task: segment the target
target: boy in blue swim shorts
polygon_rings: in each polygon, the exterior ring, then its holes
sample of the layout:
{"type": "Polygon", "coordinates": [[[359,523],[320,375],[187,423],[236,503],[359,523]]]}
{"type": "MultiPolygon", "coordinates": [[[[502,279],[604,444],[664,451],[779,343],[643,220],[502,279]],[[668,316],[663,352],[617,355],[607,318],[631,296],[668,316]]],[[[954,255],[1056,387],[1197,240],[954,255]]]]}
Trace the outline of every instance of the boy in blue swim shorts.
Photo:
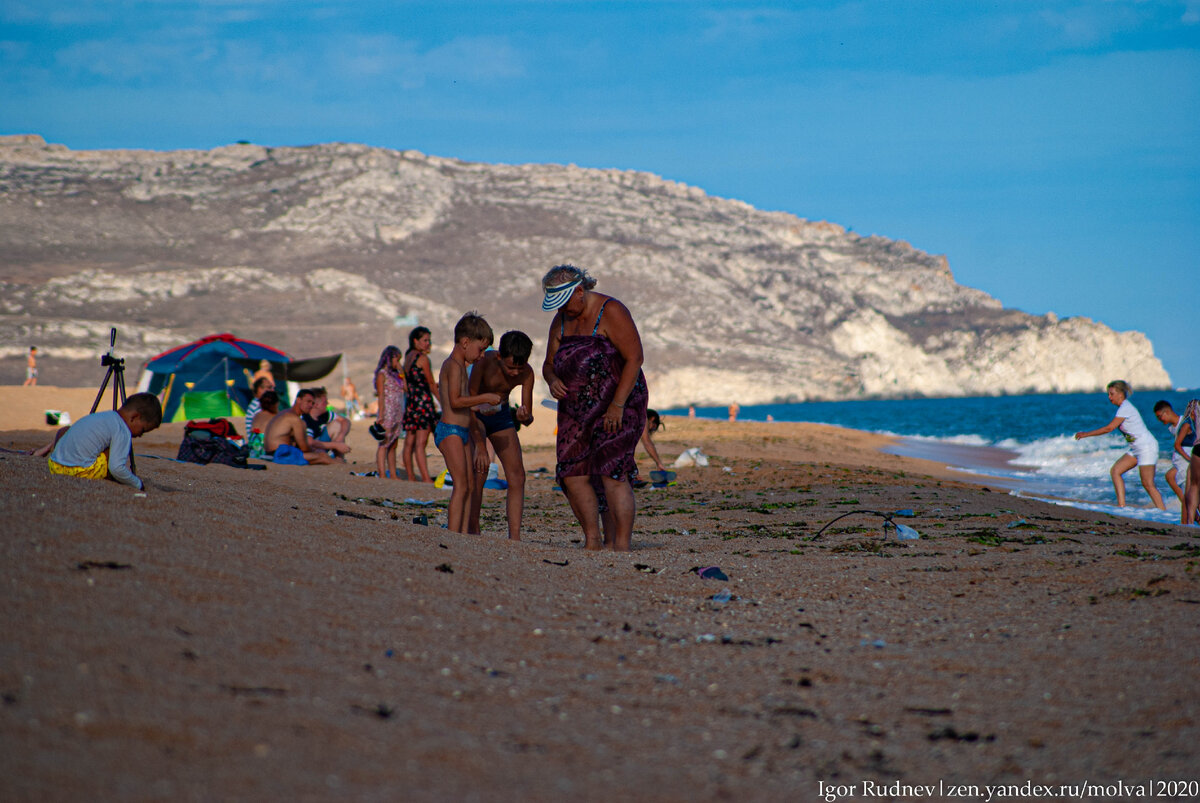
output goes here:
{"type": "MultiPolygon", "coordinates": [[[[514,330],[505,333],[500,339],[498,351],[485,353],[472,370],[470,377],[471,393],[495,392],[501,396],[500,404],[475,407],[475,413],[502,466],[507,484],[506,512],[510,540],[519,540],[523,510],[525,473],[516,424],[532,424],[532,397],[534,374],[528,362],[532,349],[532,341],[525,333],[514,330]],[[509,394],[519,385],[522,389],[521,405],[513,412],[509,405],[509,394]]],[[[486,468],[475,473],[468,527],[473,532],[478,532],[486,468]]]]}
{"type": "MultiPolygon", "coordinates": [[[[473,464],[486,468],[487,459],[482,427],[470,409],[476,405],[498,405],[502,397],[493,391],[469,396],[467,366],[476,362],[494,339],[490,325],[475,312],[468,312],[457,323],[454,330],[455,344],[450,356],[442,363],[439,376],[439,386],[442,414],[434,432],[436,446],[444,457],[447,469],[453,480],[453,488],[448,508],[448,529],[455,532],[467,532],[467,517],[474,479],[473,464]]],[[[471,532],[478,533],[478,526],[471,532]]]]}

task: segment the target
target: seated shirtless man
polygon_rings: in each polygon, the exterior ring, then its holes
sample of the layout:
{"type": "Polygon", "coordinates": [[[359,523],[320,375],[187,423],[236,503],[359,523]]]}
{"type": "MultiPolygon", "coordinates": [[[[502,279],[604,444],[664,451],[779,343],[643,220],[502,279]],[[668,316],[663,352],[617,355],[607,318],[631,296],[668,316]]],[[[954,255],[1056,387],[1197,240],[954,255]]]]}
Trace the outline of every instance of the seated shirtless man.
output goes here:
{"type": "Polygon", "coordinates": [[[265,430],[264,445],[266,454],[271,455],[274,463],[290,465],[328,464],[335,462],[324,450],[314,449],[309,443],[302,415],[311,411],[315,395],[311,389],[303,389],[298,392],[293,406],[281,411],[270,420],[265,430]]]}

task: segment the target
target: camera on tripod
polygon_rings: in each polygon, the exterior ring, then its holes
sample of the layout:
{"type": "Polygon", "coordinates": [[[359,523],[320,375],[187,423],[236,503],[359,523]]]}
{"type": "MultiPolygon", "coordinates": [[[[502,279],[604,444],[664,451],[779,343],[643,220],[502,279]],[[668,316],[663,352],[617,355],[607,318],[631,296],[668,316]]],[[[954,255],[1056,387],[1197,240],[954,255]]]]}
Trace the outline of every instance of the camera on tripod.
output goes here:
{"type": "Polygon", "coordinates": [[[113,380],[112,401],[114,411],[125,402],[126,397],[124,375],[125,359],[113,356],[117,332],[113,326],[110,330],[110,348],[101,358],[101,367],[106,367],[107,371],[90,412],[95,413],[102,397],[109,384],[110,379],[113,380]]]}

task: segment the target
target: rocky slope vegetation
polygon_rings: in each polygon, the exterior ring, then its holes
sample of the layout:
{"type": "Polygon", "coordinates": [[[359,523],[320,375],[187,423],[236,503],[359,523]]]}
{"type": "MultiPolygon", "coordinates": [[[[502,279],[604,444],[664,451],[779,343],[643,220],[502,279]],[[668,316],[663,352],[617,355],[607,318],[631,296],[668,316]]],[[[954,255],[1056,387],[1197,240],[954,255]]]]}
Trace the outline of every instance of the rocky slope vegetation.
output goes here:
{"type": "Polygon", "coordinates": [[[862,237],[836,225],[758,209],[645,173],[551,165],[490,165],[349,144],[274,149],[241,143],[208,151],[71,151],[31,135],[0,138],[0,381],[19,381],[27,344],[40,346],[45,382],[84,385],[101,376],[97,366],[111,324],[120,330],[118,349],[132,364],[188,339],[225,330],[275,345],[301,358],[343,351],[362,389],[384,344],[403,343],[412,315],[435,331],[435,359],[449,347],[449,329],[463,310],[478,308],[498,332],[520,327],[534,337],[539,363],[550,317],[540,310],[539,277],[552,265],[567,261],[587,268],[631,309],[642,333],[653,404],[660,406],[922,395],[933,396],[1091,390],[1120,375],[1139,387],[1168,387],[1169,379],[1142,333],[1119,333],[1085,318],[1059,319],[1004,309],[999,300],[956,283],[945,259],[881,237],[862,237]]]}

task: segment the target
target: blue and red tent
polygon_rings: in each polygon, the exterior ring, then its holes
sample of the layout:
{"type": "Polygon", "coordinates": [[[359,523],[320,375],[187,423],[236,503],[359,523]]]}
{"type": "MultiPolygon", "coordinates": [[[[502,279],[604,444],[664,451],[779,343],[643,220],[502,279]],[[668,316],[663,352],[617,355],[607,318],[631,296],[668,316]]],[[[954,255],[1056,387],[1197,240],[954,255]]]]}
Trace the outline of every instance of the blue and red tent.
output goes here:
{"type": "Polygon", "coordinates": [[[146,362],[138,388],[161,396],[164,422],[214,416],[213,399],[218,400],[222,409],[228,400],[229,411],[220,415],[240,416],[251,399],[250,379],[262,360],[268,361],[276,381],[276,389],[284,403],[288,401],[287,381],[315,381],[331,372],[342,355],[302,360],[295,360],[285,352],[273,347],[226,333],[208,336],[164,352],[146,362]]]}

